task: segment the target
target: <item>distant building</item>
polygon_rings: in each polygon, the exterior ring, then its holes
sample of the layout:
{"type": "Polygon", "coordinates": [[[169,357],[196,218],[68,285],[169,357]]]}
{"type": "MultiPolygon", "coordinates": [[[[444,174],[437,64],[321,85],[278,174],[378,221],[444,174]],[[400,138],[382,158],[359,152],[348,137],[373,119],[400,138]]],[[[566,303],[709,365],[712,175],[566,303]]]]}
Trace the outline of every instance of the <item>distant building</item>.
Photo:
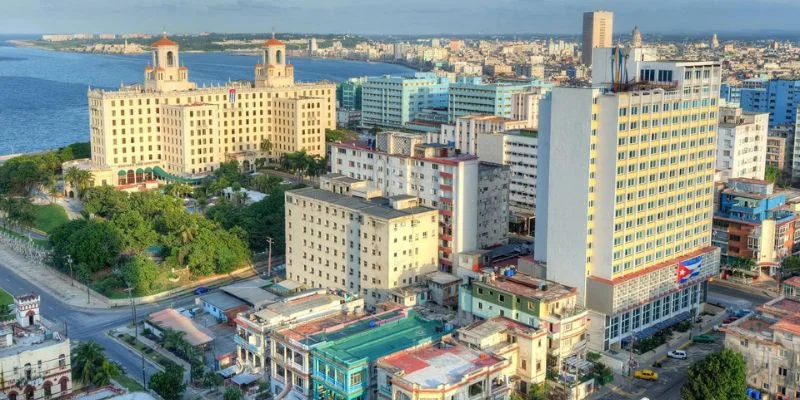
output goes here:
{"type": "Polygon", "coordinates": [[[346,110],[362,110],[362,86],[368,79],[368,77],[359,77],[357,78],[351,78],[346,81],[337,84],[336,92],[337,106],[337,110],[343,109],[346,110]]]}
{"type": "Polygon", "coordinates": [[[761,271],[773,277],[784,258],[796,252],[800,238],[795,236],[795,224],[798,219],[797,214],[786,207],[786,195],[782,193],[773,193],[774,185],[765,181],[743,178],[730,179],[720,194],[719,209],[713,216],[712,243],[719,248],[722,256],[726,257],[725,265],[736,265],[736,259],[752,259],[755,263],[755,269],[751,271],[739,271],[731,269],[728,273],[733,273],[735,278],[747,280],[759,277],[761,271]]]}
{"type": "Polygon", "coordinates": [[[116,34],[110,33],[102,33],[98,35],[98,39],[105,40],[112,40],[116,39],[116,34]]]}
{"type": "Polygon", "coordinates": [[[783,172],[791,172],[792,156],[790,151],[794,136],[793,134],[790,141],[787,137],[769,135],[767,139],[766,167],[773,167],[783,172]]]}
{"type": "Polygon", "coordinates": [[[308,40],[308,56],[310,57],[316,55],[316,54],[318,50],[318,45],[316,40],[317,39],[313,37],[308,40]]]}
{"type": "Polygon", "coordinates": [[[588,66],[592,65],[592,49],[597,48],[608,48],[613,46],[612,35],[613,37],[613,12],[609,11],[597,10],[599,11],[585,12],[583,15],[583,31],[582,60],[583,64],[588,66]]]}
{"type": "Polygon", "coordinates": [[[10,400],[64,398],[69,398],[72,390],[71,357],[71,341],[46,324],[40,315],[40,296],[33,294],[26,294],[14,298],[13,308],[15,316],[13,320],[0,323],[0,397],[10,400]]]}
{"type": "Polygon", "coordinates": [[[453,147],[463,153],[479,155],[478,148],[478,136],[482,133],[504,132],[509,130],[529,128],[532,124],[528,121],[520,120],[514,120],[489,114],[474,114],[457,117],[453,125],[442,125],[438,135],[434,134],[428,135],[429,141],[444,144],[453,147]]]}
{"type": "Polygon", "coordinates": [[[716,33],[715,32],[712,36],[710,43],[710,47],[713,49],[717,49],[718,48],[720,44],[716,33]]]}
{"type": "Polygon", "coordinates": [[[769,113],[769,125],[770,129],[780,126],[789,126],[793,128],[797,119],[797,110],[800,105],[800,79],[780,79],[764,80],[754,79],[743,82],[740,92],[740,105],[745,111],[769,113]]]}
{"type": "Polygon", "coordinates": [[[642,47],[642,35],[640,30],[639,30],[638,26],[635,26],[632,32],[631,39],[631,46],[634,47],[642,47]]]}
{"type": "Polygon", "coordinates": [[[457,117],[474,114],[488,114],[508,118],[512,116],[513,94],[530,92],[542,94],[553,84],[536,81],[520,83],[505,82],[485,83],[481,77],[460,77],[455,83],[450,84],[448,105],[449,113],[449,122],[454,123],[457,117]]]}
{"type": "Polygon", "coordinates": [[[767,151],[768,113],[759,113],[743,112],[741,108],[733,107],[719,107],[719,123],[716,142],[717,146],[716,168],[721,171],[723,179],[738,178],[764,179],[767,151]]]}
{"type": "Polygon", "coordinates": [[[412,76],[394,76],[370,77],[362,85],[362,120],[364,124],[398,128],[402,127],[413,118],[416,113],[426,108],[447,107],[447,101],[449,82],[446,78],[437,77],[434,73],[416,73],[412,76]]]}

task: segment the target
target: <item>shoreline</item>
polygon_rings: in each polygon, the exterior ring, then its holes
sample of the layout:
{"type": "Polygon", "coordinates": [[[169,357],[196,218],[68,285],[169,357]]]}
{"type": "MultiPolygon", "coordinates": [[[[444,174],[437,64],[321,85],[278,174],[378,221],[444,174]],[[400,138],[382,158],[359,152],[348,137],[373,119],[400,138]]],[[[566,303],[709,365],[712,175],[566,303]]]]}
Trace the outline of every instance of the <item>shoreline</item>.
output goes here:
{"type": "MultiPolygon", "coordinates": [[[[121,56],[135,56],[148,53],[148,51],[137,53],[94,52],[50,48],[39,44],[34,41],[26,40],[11,39],[6,41],[13,47],[24,48],[32,48],[50,51],[78,54],[114,55],[121,56]]],[[[320,60],[341,61],[371,63],[378,63],[398,65],[411,69],[416,72],[422,72],[427,71],[420,66],[418,66],[396,60],[369,60],[350,58],[318,57],[297,56],[290,56],[288,57],[312,60],[320,60]]],[[[244,50],[233,49],[229,50],[184,50],[181,52],[192,54],[217,53],[226,53],[235,56],[258,56],[259,52],[257,49],[253,50],[244,50]]]]}

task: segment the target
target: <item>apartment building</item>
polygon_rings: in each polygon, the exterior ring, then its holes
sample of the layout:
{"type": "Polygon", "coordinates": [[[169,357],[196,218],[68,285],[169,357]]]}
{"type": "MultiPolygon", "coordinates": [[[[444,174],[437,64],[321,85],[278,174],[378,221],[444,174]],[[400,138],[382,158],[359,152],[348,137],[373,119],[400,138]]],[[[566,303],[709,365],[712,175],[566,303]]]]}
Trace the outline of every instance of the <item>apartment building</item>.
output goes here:
{"type": "Polygon", "coordinates": [[[439,267],[446,272],[452,272],[456,253],[479,249],[480,243],[493,244],[505,242],[505,232],[496,236],[483,236],[479,242],[478,227],[493,224],[494,213],[483,214],[478,210],[486,210],[485,204],[493,204],[508,197],[479,191],[480,174],[492,170],[479,167],[479,160],[475,155],[458,154],[450,147],[439,144],[427,144],[425,135],[399,132],[379,132],[373,146],[354,143],[330,143],[329,158],[332,172],[359,180],[366,180],[369,186],[379,189],[386,196],[408,195],[418,197],[422,206],[438,209],[440,222],[438,250],[439,267]]]}
{"type": "Polygon", "coordinates": [[[800,240],[794,232],[800,232],[800,225],[797,214],[788,207],[786,193],[774,193],[774,183],[744,178],[730,179],[720,193],[719,208],[713,217],[712,243],[720,249],[720,253],[728,259],[726,264],[735,265],[737,259],[751,259],[756,263],[752,271],[730,270],[725,274],[742,275],[733,277],[747,280],[758,277],[763,272],[773,277],[778,271],[781,261],[786,257],[794,254],[800,240]]]}
{"type": "Polygon", "coordinates": [[[444,77],[438,77],[433,73],[425,73],[419,72],[409,76],[392,76],[370,77],[361,85],[362,99],[362,120],[363,124],[398,128],[403,127],[419,113],[424,109],[447,107],[449,80],[444,77]]]}
{"type": "Polygon", "coordinates": [[[791,150],[793,143],[794,135],[788,136],[774,135],[770,133],[767,139],[766,168],[772,167],[777,169],[782,172],[791,173],[791,163],[792,155],[791,150]]]}
{"type": "Polygon", "coordinates": [[[510,131],[510,130],[531,128],[532,124],[528,121],[522,120],[513,120],[508,118],[485,114],[476,114],[457,117],[454,125],[442,125],[440,132],[428,135],[428,142],[445,144],[453,147],[463,153],[474,154],[478,154],[478,134],[510,131]]]}
{"type": "Polygon", "coordinates": [[[462,399],[487,400],[508,400],[512,390],[507,377],[516,370],[510,360],[468,347],[450,338],[435,344],[428,344],[402,351],[380,358],[377,362],[378,399],[384,400],[405,399],[422,399],[439,400],[462,399]]]}
{"type": "Polygon", "coordinates": [[[312,155],[324,156],[325,152],[325,129],[335,129],[335,85],[327,83],[294,83],[294,67],[286,61],[285,43],[273,38],[265,42],[261,52],[261,63],[254,65],[254,80],[199,87],[189,79],[189,69],[181,62],[178,44],[164,36],[153,44],[152,64],[145,67],[143,83],[125,86],[117,90],[93,89],[88,91],[91,163],[76,164],[92,171],[94,184],[135,187],[156,179],[193,182],[210,173],[222,162],[235,158],[248,170],[258,158],[277,158],[282,154],[304,150],[312,155]],[[261,151],[261,142],[269,140],[273,149],[268,152],[261,151]]]}
{"type": "Polygon", "coordinates": [[[270,339],[270,334],[273,330],[283,326],[288,323],[296,323],[333,313],[364,311],[364,299],[348,295],[342,296],[328,292],[328,288],[305,291],[285,297],[268,305],[263,309],[238,314],[235,319],[236,331],[234,338],[236,345],[237,363],[242,366],[250,373],[268,375],[270,370],[269,357],[273,348],[270,339]]]}
{"type": "Polygon", "coordinates": [[[579,303],[589,308],[592,330],[590,347],[600,351],[616,347],[636,333],[638,339],[653,333],[647,329],[662,322],[688,318],[704,302],[708,278],[719,272],[719,250],[711,244],[720,67],[717,61],[653,61],[625,56],[626,48],[595,49],[595,56],[620,59],[623,71],[608,69],[609,77],[594,71],[595,87],[557,87],[541,102],[539,138],[535,258],[546,264],[546,279],[577,288],[579,303]]]}
{"type": "Polygon", "coordinates": [[[0,396],[9,400],[36,399],[65,399],[71,397],[72,385],[70,341],[47,325],[40,317],[40,296],[33,294],[26,294],[14,298],[14,308],[15,320],[0,323],[0,396]]]}
{"type": "Polygon", "coordinates": [[[744,178],[763,180],[765,175],[766,161],[767,157],[768,123],[769,114],[744,112],[740,107],[719,107],[719,126],[717,136],[717,147],[716,168],[721,171],[723,179],[744,178]]]}
{"type": "Polygon", "coordinates": [[[409,195],[395,195],[388,198],[377,197],[381,192],[351,189],[347,195],[321,189],[306,188],[285,192],[286,234],[286,265],[287,277],[311,287],[337,289],[360,295],[369,305],[387,300],[392,289],[419,283],[425,274],[437,270],[439,212],[433,208],[421,207],[417,198],[409,195]]]}
{"type": "Polygon", "coordinates": [[[533,223],[535,214],[538,158],[538,132],[534,130],[521,129],[516,130],[481,133],[478,136],[477,156],[483,161],[507,165],[510,169],[509,196],[510,230],[516,233],[533,236],[533,223]]]}
{"type": "Polygon", "coordinates": [[[478,214],[483,222],[477,226],[477,240],[479,248],[488,248],[508,243],[507,235],[509,226],[509,202],[510,168],[503,164],[480,162],[478,174],[478,195],[480,200],[478,204],[478,214]]]}
{"type": "Polygon", "coordinates": [[[800,299],[797,295],[800,291],[800,278],[795,277],[784,282],[786,295],[775,299],[757,308],[755,313],[740,319],[725,327],[725,347],[742,354],[746,360],[747,376],[747,385],[758,397],[765,398],[791,399],[800,397],[800,333],[800,299]]]}
{"type": "Polygon", "coordinates": [[[608,48],[613,46],[613,12],[601,10],[596,11],[586,12],[583,15],[583,28],[582,63],[588,66],[593,64],[593,48],[608,48]]]}
{"type": "Polygon", "coordinates": [[[566,360],[572,358],[583,359],[587,347],[588,311],[578,303],[578,292],[574,289],[557,283],[535,278],[509,269],[507,274],[488,273],[462,287],[459,294],[459,318],[467,322],[490,319],[497,316],[508,318],[547,333],[546,351],[548,355],[547,367],[558,371],[566,360]]]}
{"type": "Polygon", "coordinates": [[[447,109],[448,107],[449,122],[454,123],[458,117],[476,114],[493,115],[506,118],[525,115],[535,123],[536,114],[536,99],[529,97],[522,97],[514,98],[515,94],[528,93],[541,94],[549,88],[552,84],[540,81],[520,82],[484,82],[481,77],[472,77],[462,76],[449,86],[447,109]]]}

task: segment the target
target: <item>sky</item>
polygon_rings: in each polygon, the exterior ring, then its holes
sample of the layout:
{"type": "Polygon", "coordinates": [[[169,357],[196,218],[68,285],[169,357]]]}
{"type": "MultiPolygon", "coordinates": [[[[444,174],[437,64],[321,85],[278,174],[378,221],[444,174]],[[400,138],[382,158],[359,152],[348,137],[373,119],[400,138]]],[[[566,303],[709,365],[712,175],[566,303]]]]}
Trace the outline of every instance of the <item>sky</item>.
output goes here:
{"type": "Polygon", "coordinates": [[[493,34],[522,33],[577,34],[581,32],[581,12],[597,9],[607,9],[615,12],[614,33],[628,32],[637,24],[644,33],[680,33],[786,31],[800,31],[796,21],[800,15],[800,0],[462,0],[156,0],[0,0],[0,33],[143,32],[159,32],[163,30],[174,33],[219,32],[285,32],[308,33],[405,34],[493,34]]]}

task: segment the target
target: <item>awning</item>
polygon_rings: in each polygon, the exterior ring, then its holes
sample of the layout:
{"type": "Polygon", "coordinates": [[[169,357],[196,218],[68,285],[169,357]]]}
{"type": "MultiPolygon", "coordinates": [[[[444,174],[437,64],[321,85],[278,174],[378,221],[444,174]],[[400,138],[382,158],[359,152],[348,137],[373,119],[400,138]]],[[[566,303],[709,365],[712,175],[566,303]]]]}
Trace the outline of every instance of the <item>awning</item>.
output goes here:
{"type": "Polygon", "coordinates": [[[154,170],[150,167],[148,167],[143,170],[148,173],[149,173],[153,171],[154,170]]]}
{"type": "Polygon", "coordinates": [[[255,375],[247,373],[243,373],[245,374],[236,375],[230,380],[238,385],[249,385],[258,380],[258,377],[255,375]]]}
{"type": "Polygon", "coordinates": [[[158,176],[166,180],[176,182],[190,184],[199,184],[202,180],[202,178],[186,178],[171,174],[165,171],[160,167],[157,166],[153,168],[153,173],[158,176]]]}
{"type": "Polygon", "coordinates": [[[122,176],[127,175],[127,172],[125,170],[121,170],[119,171],[118,172],[118,176],[122,176]]]}
{"type": "Polygon", "coordinates": [[[142,173],[145,171],[141,168],[138,168],[136,171],[136,173],[142,173]]]}

